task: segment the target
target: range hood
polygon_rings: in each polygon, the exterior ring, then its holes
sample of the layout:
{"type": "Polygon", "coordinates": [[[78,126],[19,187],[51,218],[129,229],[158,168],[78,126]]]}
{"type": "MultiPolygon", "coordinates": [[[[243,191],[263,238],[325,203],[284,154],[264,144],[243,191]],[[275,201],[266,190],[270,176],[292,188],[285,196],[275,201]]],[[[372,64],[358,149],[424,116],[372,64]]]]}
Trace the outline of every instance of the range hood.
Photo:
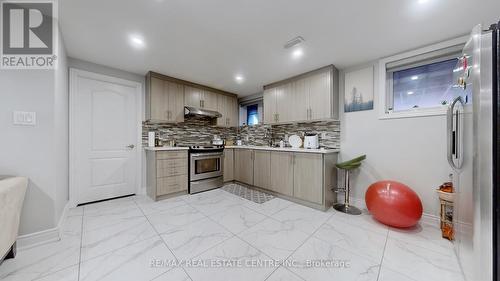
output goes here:
{"type": "Polygon", "coordinates": [[[216,111],[209,110],[186,106],[185,109],[185,115],[191,115],[204,116],[213,118],[217,118],[222,117],[222,114],[216,111]]]}

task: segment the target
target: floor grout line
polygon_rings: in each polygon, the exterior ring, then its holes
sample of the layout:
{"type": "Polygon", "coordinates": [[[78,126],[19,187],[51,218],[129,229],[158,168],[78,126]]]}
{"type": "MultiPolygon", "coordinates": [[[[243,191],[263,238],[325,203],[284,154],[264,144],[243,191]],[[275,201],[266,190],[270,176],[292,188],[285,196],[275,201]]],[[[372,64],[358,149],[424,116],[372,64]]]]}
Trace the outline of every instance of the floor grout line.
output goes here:
{"type": "Polygon", "coordinates": [[[382,254],[382,256],[380,260],[380,265],[379,270],[377,276],[377,281],[379,280],[380,276],[381,268],[382,270],[383,261],[386,249],[389,238],[389,229],[388,229],[386,234],[386,238],[383,251],[382,254]]]}
{"type": "MultiPolygon", "coordinates": [[[[160,239],[170,252],[175,258],[178,263],[179,261],[179,260],[172,250],[167,244],[161,236],[160,234],[151,222],[138,203],[134,199],[133,201],[137,207],[141,212],[157,235],[159,239],[160,239]]],[[[161,274],[157,276],[156,276],[151,280],[153,280],[166,273],[174,269],[174,267],[170,268],[161,274]]],[[[190,279],[192,280],[192,278],[185,272],[190,279]]],[[[182,267],[181,268],[184,270],[182,267]]]]}
{"type": "Polygon", "coordinates": [[[86,207],[82,207],[82,216],[81,221],[80,238],[79,256],[78,265],[78,276],[77,280],[79,281],[80,280],[81,264],[82,246],[83,240],[84,226],[85,208],[86,207]]]}
{"type": "MultiPolygon", "coordinates": [[[[197,257],[214,248],[218,246],[232,238],[236,236],[236,235],[231,232],[204,213],[192,206],[190,202],[189,202],[185,200],[183,201],[189,206],[194,209],[201,214],[206,218],[215,223],[219,226],[228,231],[231,235],[231,236],[223,240],[211,247],[203,251],[197,255],[193,257],[191,258],[193,258],[197,257]]],[[[172,251],[163,238],[156,230],[156,229],[149,220],[146,215],[146,217],[149,222],[158,234],[160,238],[164,243],[176,259],[178,263],[179,262],[178,258],[173,251],[172,251]]],[[[184,267],[184,266],[179,267],[182,268],[188,277],[192,280],[194,279],[192,278],[184,267]]],[[[200,220],[202,219],[198,219],[198,220],[185,224],[184,226],[191,224],[200,220]]]]}

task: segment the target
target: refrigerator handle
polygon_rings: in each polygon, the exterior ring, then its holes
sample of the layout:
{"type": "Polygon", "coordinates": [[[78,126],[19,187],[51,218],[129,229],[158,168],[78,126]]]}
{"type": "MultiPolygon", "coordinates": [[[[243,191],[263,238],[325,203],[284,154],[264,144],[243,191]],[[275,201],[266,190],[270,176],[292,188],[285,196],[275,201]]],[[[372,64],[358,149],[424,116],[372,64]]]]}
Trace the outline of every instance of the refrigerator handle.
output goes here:
{"type": "Polygon", "coordinates": [[[463,108],[464,105],[462,97],[458,97],[449,105],[447,112],[447,158],[448,162],[453,169],[457,170],[461,168],[462,161],[458,160],[455,164],[453,157],[459,158],[459,152],[461,143],[460,134],[463,132],[459,132],[459,128],[461,124],[458,123],[460,119],[458,115],[459,114],[458,110],[457,112],[456,120],[454,114],[456,104],[460,103],[463,108]]]}

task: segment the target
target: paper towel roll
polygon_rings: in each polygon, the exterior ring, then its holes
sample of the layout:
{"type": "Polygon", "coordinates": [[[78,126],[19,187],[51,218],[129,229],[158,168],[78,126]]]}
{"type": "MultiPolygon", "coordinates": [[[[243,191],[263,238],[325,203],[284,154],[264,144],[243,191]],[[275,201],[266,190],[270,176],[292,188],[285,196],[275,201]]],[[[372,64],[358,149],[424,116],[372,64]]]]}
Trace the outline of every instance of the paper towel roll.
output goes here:
{"type": "Polygon", "coordinates": [[[155,147],[155,132],[151,131],[149,132],[148,133],[148,146],[151,147],[155,147]]]}

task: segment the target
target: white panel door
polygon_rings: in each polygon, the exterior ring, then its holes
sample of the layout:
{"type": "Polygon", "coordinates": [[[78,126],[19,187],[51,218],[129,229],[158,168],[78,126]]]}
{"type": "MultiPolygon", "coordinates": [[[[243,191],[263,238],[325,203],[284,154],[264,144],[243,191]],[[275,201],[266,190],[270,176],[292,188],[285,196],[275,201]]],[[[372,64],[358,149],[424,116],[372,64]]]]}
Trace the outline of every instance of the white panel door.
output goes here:
{"type": "Polygon", "coordinates": [[[137,105],[140,97],[141,87],[139,83],[127,81],[72,69],[71,92],[71,144],[72,158],[71,181],[73,185],[72,190],[75,194],[77,204],[112,198],[136,193],[138,182],[137,173],[139,157],[137,155],[137,150],[140,146],[138,135],[139,117],[137,105]]]}

